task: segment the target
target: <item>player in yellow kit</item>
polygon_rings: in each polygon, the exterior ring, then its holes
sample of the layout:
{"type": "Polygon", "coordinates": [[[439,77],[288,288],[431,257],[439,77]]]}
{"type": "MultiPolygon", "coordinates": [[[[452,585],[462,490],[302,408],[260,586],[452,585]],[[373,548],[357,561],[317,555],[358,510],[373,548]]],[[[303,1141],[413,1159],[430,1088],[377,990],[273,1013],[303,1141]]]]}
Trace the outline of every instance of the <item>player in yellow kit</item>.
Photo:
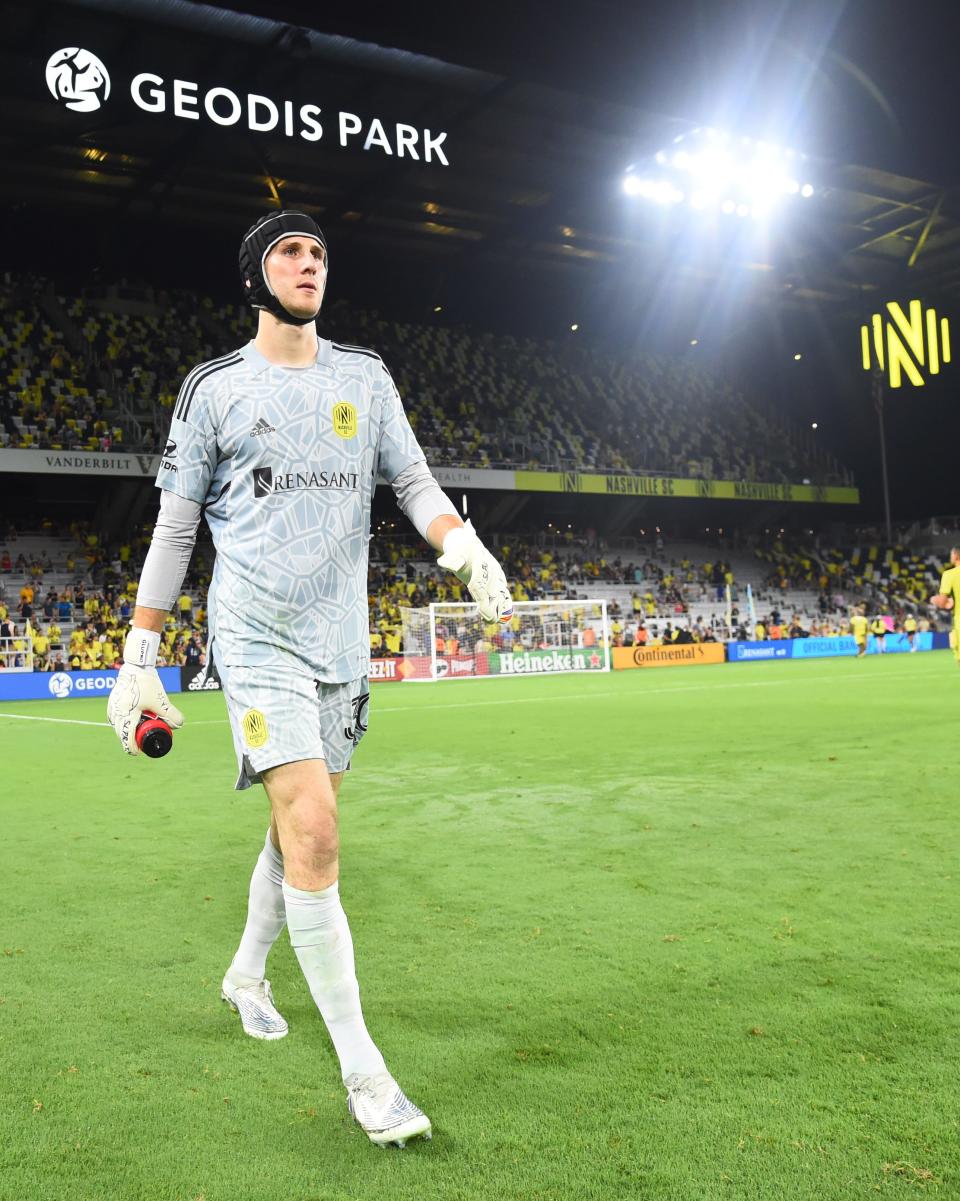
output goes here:
{"type": "Polygon", "coordinates": [[[918,624],[916,618],[911,615],[905,618],[903,622],[903,632],[907,638],[910,649],[910,653],[914,653],[917,649],[916,642],[916,636],[918,624]]]}
{"type": "Polygon", "coordinates": [[[870,624],[870,632],[874,635],[876,651],[879,654],[884,654],[886,650],[885,644],[885,640],[887,632],[887,627],[883,618],[877,615],[870,624]]]}
{"type": "Polygon", "coordinates": [[[960,666],[960,592],[960,547],[951,547],[950,558],[951,566],[943,572],[938,593],[930,598],[931,604],[942,610],[954,612],[950,640],[956,661],[960,666]]]}
{"type": "Polygon", "coordinates": [[[857,657],[861,657],[865,655],[867,650],[867,643],[868,623],[867,619],[862,612],[855,611],[850,618],[851,631],[857,646],[857,657]]]}

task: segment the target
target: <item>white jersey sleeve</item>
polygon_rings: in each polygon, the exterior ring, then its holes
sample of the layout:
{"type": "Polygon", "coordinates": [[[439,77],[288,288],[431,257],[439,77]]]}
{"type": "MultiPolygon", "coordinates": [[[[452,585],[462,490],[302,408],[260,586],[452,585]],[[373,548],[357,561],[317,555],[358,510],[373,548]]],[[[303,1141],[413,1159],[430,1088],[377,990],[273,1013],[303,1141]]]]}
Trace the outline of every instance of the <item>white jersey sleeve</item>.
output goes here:
{"type": "Polygon", "coordinates": [[[235,353],[217,360],[200,364],[186,377],[178,395],[167,441],[163,451],[157,477],[157,486],[184,498],[202,504],[210,500],[218,465],[218,427],[216,401],[219,387],[229,368],[241,362],[239,354],[235,353]]]}
{"type": "Polygon", "coordinates": [[[378,466],[380,475],[391,485],[399,474],[414,463],[425,462],[425,457],[411,427],[395,384],[386,367],[382,366],[380,425],[378,451],[378,466]]]}
{"type": "Polygon", "coordinates": [[[201,514],[201,505],[197,502],[183,498],[167,488],[162,491],[159,513],[141,574],[136,600],[137,605],[167,611],[171,610],[182,586],[193,550],[201,514]]]}
{"type": "Polygon", "coordinates": [[[392,482],[399,507],[425,541],[429,541],[427,534],[429,527],[436,518],[443,515],[459,516],[453,503],[440,487],[425,461],[421,460],[404,469],[392,482]]]}

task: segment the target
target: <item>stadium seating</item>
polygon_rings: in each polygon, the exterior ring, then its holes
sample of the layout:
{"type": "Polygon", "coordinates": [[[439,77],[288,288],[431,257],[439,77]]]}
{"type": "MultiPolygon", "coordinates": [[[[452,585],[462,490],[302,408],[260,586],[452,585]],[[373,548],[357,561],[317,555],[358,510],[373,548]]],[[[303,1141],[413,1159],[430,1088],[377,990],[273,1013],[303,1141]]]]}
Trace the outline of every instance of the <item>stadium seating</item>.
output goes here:
{"type": "MultiPolygon", "coordinates": [[[[647,641],[669,640],[676,630],[682,640],[753,635],[753,620],[816,634],[843,633],[853,605],[896,616],[918,609],[937,586],[944,556],[903,547],[808,548],[777,535],[762,546],[733,549],[692,542],[672,542],[666,549],[646,540],[627,539],[621,546],[603,547],[569,532],[532,541],[513,534],[488,538],[505,565],[516,601],[571,596],[608,600],[614,643],[631,645],[642,622],[647,641]]],[[[51,592],[57,596],[52,620],[61,632],[39,666],[53,669],[59,648],[67,668],[95,658],[94,641],[107,642],[107,652],[119,653],[149,535],[147,526],[132,532],[122,544],[105,546],[85,522],[58,529],[46,521],[41,529],[19,534],[10,529],[0,534],[0,601],[23,630],[19,609],[21,587],[29,582],[35,591],[32,626],[43,634],[52,622],[42,606],[51,592]]],[[[438,569],[426,545],[414,535],[378,536],[371,544],[369,609],[372,651],[376,655],[400,654],[403,607],[468,599],[458,581],[438,569]]],[[[169,622],[163,653],[167,661],[176,662],[195,633],[205,639],[205,605],[212,551],[209,540],[201,537],[188,580],[189,618],[169,622]]]]}
{"type": "Polygon", "coordinates": [[[6,280],[0,288],[0,446],[103,449],[118,442],[122,434],[104,418],[110,407],[107,392],[98,386],[98,373],[91,363],[73,351],[63,330],[56,328],[43,316],[42,281],[20,281],[15,285],[6,280]]]}
{"type": "MultiPolygon", "coordinates": [[[[621,358],[581,342],[539,342],[446,325],[403,323],[334,299],[322,310],[321,332],[334,340],[373,347],[382,354],[401,390],[411,423],[433,464],[617,471],[755,481],[849,483],[849,473],[776,416],[690,361],[639,353],[621,358]]],[[[6,375],[5,397],[0,404],[0,440],[6,445],[154,449],[165,436],[170,408],[187,369],[249,339],[253,330],[252,314],[240,304],[124,286],[99,287],[80,297],[36,280],[8,282],[0,293],[5,332],[0,339],[0,363],[6,375]]]]}
{"type": "MultiPolygon", "coordinates": [[[[491,534],[488,540],[504,563],[516,601],[576,597],[608,601],[613,644],[754,637],[754,621],[787,634],[791,626],[813,635],[845,633],[853,606],[900,617],[910,611],[924,618],[926,597],[936,590],[944,563],[943,553],[871,544],[853,548],[805,547],[780,534],[756,546],[723,547],[695,542],[660,543],[643,538],[608,547],[570,531],[533,538],[491,534]]],[[[20,607],[21,588],[28,584],[35,590],[30,628],[40,639],[35,668],[48,670],[110,665],[118,657],[135,598],[136,584],[149,538],[148,526],[129,533],[125,542],[107,547],[85,522],[58,529],[48,520],[32,531],[0,530],[0,617],[5,608],[21,640],[27,635],[20,607]],[[56,602],[43,608],[52,593],[56,602]]],[[[404,607],[423,607],[433,601],[467,601],[465,591],[450,573],[439,571],[427,546],[414,535],[382,533],[371,542],[368,613],[373,656],[400,655],[404,607]]],[[[200,538],[185,591],[187,612],[170,617],[161,654],[166,663],[183,662],[191,640],[202,646],[206,636],[206,594],[213,551],[208,538],[200,538]]]]}
{"type": "Polygon", "coordinates": [[[64,312],[81,333],[91,359],[102,366],[112,391],[148,429],[157,417],[163,422],[169,422],[169,412],[185,373],[183,365],[208,360],[218,353],[200,323],[195,299],[168,293],[149,301],[118,300],[109,292],[100,298],[58,298],[64,312]]]}

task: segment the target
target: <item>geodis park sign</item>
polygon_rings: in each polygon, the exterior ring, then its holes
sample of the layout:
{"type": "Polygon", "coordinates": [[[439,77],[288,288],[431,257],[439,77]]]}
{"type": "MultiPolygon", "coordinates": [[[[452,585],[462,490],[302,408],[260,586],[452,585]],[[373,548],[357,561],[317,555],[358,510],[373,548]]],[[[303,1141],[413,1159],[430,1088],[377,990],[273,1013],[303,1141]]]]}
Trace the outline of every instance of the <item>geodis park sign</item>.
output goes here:
{"type": "Polygon", "coordinates": [[[241,92],[216,83],[210,86],[178,77],[174,64],[158,63],[151,69],[126,75],[91,50],[69,45],[52,51],[45,66],[45,83],[51,98],[75,113],[94,113],[116,102],[117,94],[124,93],[142,112],[162,118],[208,123],[220,127],[240,127],[255,133],[266,133],[342,149],[352,148],[430,164],[449,165],[444,146],[448,134],[400,121],[361,117],[354,113],[313,103],[296,103],[283,97],[241,92]]]}

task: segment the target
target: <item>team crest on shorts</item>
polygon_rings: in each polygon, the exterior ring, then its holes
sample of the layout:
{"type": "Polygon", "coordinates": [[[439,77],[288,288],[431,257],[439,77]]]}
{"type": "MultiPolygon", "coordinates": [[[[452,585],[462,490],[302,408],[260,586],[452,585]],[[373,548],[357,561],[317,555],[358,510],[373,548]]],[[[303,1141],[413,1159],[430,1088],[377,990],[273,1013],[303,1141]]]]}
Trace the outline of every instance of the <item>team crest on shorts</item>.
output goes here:
{"type": "Polygon", "coordinates": [[[335,433],[344,440],[349,439],[355,436],[357,432],[357,410],[350,402],[343,401],[335,404],[332,413],[333,428],[335,433]]]}
{"type": "Polygon", "coordinates": [[[265,717],[259,710],[251,709],[246,712],[242,720],[242,728],[246,744],[252,749],[256,749],[264,745],[268,738],[268,729],[265,717]]]}

